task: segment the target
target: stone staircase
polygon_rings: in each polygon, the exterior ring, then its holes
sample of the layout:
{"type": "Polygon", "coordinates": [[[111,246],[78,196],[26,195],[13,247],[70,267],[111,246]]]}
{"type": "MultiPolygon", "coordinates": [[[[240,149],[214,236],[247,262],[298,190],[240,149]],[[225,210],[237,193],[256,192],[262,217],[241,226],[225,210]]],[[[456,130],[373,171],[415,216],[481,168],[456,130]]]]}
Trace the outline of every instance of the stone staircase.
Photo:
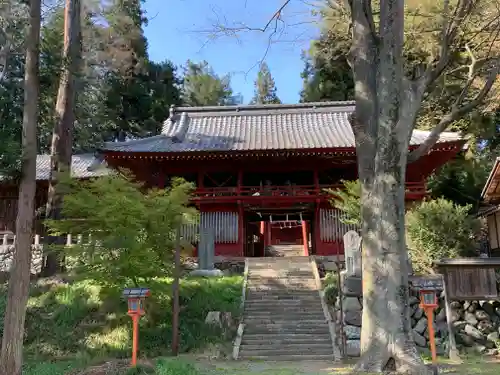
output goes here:
{"type": "Polygon", "coordinates": [[[280,245],[272,245],[267,247],[266,252],[266,256],[273,257],[297,257],[304,256],[304,249],[303,245],[291,244],[282,244],[280,245]]]}
{"type": "Polygon", "coordinates": [[[238,358],[245,359],[278,360],[292,361],[297,360],[334,360],[334,353],[332,339],[327,321],[324,314],[319,293],[315,281],[312,266],[308,257],[289,257],[285,258],[248,258],[248,272],[247,291],[243,319],[244,329],[238,358]]]}

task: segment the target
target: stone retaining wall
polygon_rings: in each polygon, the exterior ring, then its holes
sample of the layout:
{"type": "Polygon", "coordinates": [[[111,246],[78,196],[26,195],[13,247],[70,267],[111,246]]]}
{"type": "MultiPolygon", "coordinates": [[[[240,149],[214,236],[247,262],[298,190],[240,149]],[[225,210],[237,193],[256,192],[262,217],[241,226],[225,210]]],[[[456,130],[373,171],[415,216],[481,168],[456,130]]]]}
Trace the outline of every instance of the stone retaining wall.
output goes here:
{"type": "MultiPolygon", "coordinates": [[[[499,354],[497,349],[500,342],[500,301],[479,301],[471,302],[455,301],[451,303],[452,309],[452,318],[458,349],[470,351],[481,354],[499,354]]],[[[362,305],[361,277],[343,277],[342,282],[343,299],[342,301],[343,317],[340,313],[340,301],[338,296],[335,308],[337,338],[341,338],[341,318],[343,318],[346,345],[346,354],[353,357],[360,356],[360,345],[362,305]]],[[[411,322],[414,340],[421,353],[429,355],[429,337],[427,319],[423,310],[419,305],[417,294],[411,291],[410,303],[411,311],[411,322]]],[[[439,306],[435,311],[434,328],[438,355],[446,355],[448,351],[448,333],[444,298],[442,294],[439,299],[439,306]]]]}

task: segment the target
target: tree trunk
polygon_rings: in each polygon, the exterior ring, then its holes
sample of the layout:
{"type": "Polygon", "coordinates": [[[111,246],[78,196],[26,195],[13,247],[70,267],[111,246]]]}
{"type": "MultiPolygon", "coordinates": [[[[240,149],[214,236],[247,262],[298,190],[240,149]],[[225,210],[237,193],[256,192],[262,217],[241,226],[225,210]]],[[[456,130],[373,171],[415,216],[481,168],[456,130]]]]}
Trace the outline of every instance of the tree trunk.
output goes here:
{"type": "Polygon", "coordinates": [[[31,257],[33,234],[32,230],[35,210],[34,204],[36,187],[36,172],[37,140],[36,136],[38,116],[39,77],[38,73],[39,59],[39,41],[41,17],[41,0],[30,0],[30,23],[26,43],[27,47],[25,69],[24,107],[22,144],[23,148],[22,163],[22,176],[19,191],[18,211],[16,223],[16,233],[15,252],[10,274],[7,305],[4,321],[4,328],[0,360],[0,375],[21,375],[24,331],[26,308],[29,292],[31,264],[31,257]]]}
{"type": "MultiPolygon", "coordinates": [[[[62,175],[71,173],[73,130],[75,118],[75,103],[76,99],[75,86],[80,67],[81,43],[81,24],[80,20],[81,8],[81,0],[66,0],[65,19],[65,35],[63,56],[65,65],[61,75],[56,104],[57,117],[54,128],[51,146],[51,168],[46,209],[46,219],[60,220],[61,213],[62,195],[57,186],[58,180],[62,175]]],[[[46,256],[43,274],[48,277],[62,270],[57,254],[50,251],[46,256]]],[[[54,237],[48,237],[48,246],[64,241],[54,237]]]]}
{"type": "Polygon", "coordinates": [[[400,373],[423,375],[428,371],[418,353],[413,339],[408,302],[409,298],[407,253],[405,237],[405,179],[409,140],[413,124],[406,109],[411,103],[412,91],[407,88],[403,68],[403,46],[404,0],[388,0],[380,3],[380,18],[378,24],[374,21],[370,0],[352,1],[353,41],[350,58],[355,84],[356,110],[351,122],[356,141],[359,179],[362,187],[361,204],[362,227],[363,305],[361,344],[361,357],[355,370],[373,373],[380,373],[392,367],[400,373]]]}
{"type": "Polygon", "coordinates": [[[390,149],[383,151],[376,158],[375,170],[367,176],[360,176],[360,180],[371,181],[362,185],[363,255],[363,307],[361,346],[362,356],[357,365],[357,370],[373,373],[378,373],[391,368],[401,373],[420,375],[426,374],[427,370],[420,357],[413,341],[409,307],[408,268],[404,228],[405,207],[404,203],[405,189],[405,172],[406,150],[400,151],[401,142],[394,140],[390,149]]]}

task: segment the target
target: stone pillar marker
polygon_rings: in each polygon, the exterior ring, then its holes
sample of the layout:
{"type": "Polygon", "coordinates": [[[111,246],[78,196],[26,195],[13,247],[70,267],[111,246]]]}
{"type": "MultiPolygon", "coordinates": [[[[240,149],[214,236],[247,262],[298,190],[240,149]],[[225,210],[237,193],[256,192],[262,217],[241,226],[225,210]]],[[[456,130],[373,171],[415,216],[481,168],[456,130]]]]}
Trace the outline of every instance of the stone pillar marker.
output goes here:
{"type": "Polygon", "coordinates": [[[361,276],[362,272],[361,243],[361,238],[356,231],[349,231],[343,236],[346,271],[346,276],[361,276]]]}
{"type": "Polygon", "coordinates": [[[191,272],[191,275],[200,276],[222,276],[222,271],[214,268],[215,254],[215,236],[214,229],[208,224],[206,218],[204,221],[204,216],[202,212],[200,223],[200,238],[198,246],[198,269],[191,272]]]}

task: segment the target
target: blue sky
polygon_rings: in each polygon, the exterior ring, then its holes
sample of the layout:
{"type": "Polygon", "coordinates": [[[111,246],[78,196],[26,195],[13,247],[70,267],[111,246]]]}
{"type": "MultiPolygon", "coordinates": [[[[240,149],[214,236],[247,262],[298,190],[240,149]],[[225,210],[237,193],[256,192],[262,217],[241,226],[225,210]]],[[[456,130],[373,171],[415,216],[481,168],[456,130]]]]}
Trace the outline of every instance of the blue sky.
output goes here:
{"type": "Polygon", "coordinates": [[[283,2],[283,0],[147,0],[145,7],[149,23],[145,30],[149,45],[149,56],[155,61],[170,60],[177,65],[182,65],[189,59],[196,61],[207,60],[218,75],[231,74],[232,87],[235,93],[242,93],[245,104],[253,97],[253,85],[258,69],[258,64],[264,57],[276,82],[280,99],[285,103],[297,103],[302,83],[300,76],[304,66],[300,56],[302,50],[309,48],[310,41],[318,33],[317,26],[311,13],[313,0],[294,0],[284,9],[277,33],[253,31],[242,31],[228,35],[216,32],[216,25],[241,28],[242,23],[251,28],[263,27],[283,2]]]}

